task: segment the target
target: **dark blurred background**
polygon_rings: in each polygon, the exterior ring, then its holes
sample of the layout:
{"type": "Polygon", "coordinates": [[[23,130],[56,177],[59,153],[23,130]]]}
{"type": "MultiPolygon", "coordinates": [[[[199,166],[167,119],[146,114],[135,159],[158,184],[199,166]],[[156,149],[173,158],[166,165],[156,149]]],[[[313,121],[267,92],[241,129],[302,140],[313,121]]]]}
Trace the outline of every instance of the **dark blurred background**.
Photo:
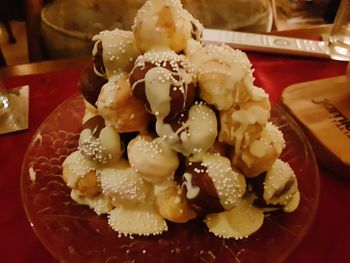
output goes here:
{"type": "MultiPolygon", "coordinates": [[[[43,41],[40,15],[43,7],[50,2],[58,2],[58,0],[0,0],[0,66],[19,64],[49,59],[54,59],[48,55],[43,41]]],[[[340,0],[269,0],[276,5],[274,11],[278,7],[280,12],[288,19],[292,18],[296,22],[295,15],[300,15],[300,12],[317,12],[323,23],[332,23],[334,19],[340,0]],[[321,11],[318,7],[322,6],[321,11]]],[[[204,20],[211,14],[202,11],[200,4],[210,0],[184,1],[184,5],[189,1],[197,12],[194,12],[201,15],[204,20]]],[[[69,0],[69,5],[79,2],[87,5],[90,3],[95,6],[107,1],[101,0],[69,0]]],[[[108,0],[110,2],[116,3],[117,7],[119,3],[123,3],[124,6],[119,5],[120,8],[130,5],[131,6],[138,1],[133,0],[129,2],[126,0],[108,0]]],[[[284,24],[292,28],[297,25],[285,23],[279,28],[275,21],[275,26],[270,30],[280,30],[289,29],[288,27],[284,28],[284,24]]],[[[228,0],[227,5],[223,0],[224,5],[229,6],[234,6],[234,1],[228,0]]],[[[220,12],[226,12],[225,8],[218,10],[219,14],[215,14],[216,18],[220,17],[220,12]]],[[[231,18],[225,14],[225,19],[231,18]]],[[[231,17],[235,15],[228,13],[231,17]]],[[[205,25],[205,21],[200,21],[205,25]]],[[[308,22],[312,23],[310,18],[308,22]]],[[[223,28],[227,30],[232,29],[223,28]]]]}

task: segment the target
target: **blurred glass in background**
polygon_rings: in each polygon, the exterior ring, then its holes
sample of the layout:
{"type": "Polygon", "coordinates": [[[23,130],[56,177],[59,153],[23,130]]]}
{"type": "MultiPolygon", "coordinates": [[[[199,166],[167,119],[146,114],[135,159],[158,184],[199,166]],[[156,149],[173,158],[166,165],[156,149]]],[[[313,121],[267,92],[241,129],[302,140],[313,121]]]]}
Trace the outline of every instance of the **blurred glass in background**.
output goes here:
{"type": "Polygon", "coordinates": [[[274,23],[276,30],[287,30],[291,29],[304,28],[310,26],[320,25],[333,22],[336,11],[340,1],[336,0],[271,0],[274,8],[274,23]]]}

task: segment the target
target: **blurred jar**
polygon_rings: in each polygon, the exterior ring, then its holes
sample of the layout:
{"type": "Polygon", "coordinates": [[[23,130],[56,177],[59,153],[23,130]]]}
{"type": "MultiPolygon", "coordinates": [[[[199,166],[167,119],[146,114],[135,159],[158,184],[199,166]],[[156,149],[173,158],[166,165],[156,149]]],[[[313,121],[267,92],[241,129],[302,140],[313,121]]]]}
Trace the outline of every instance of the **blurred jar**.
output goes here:
{"type": "Polygon", "coordinates": [[[350,0],[342,0],[338,9],[333,26],[329,35],[329,49],[331,58],[338,60],[349,61],[350,59],[350,0]]]}
{"type": "MultiPolygon", "coordinates": [[[[144,4],[145,0],[55,0],[43,8],[41,15],[42,23],[42,34],[46,50],[49,57],[53,59],[87,55],[91,54],[92,46],[91,41],[91,37],[101,31],[106,29],[110,30],[116,28],[127,30],[131,30],[134,18],[139,8],[144,4]]],[[[195,17],[201,21],[205,27],[212,28],[230,30],[238,30],[252,32],[267,32],[271,30],[273,19],[273,15],[270,0],[200,0],[182,0],[184,7],[195,17]]]]}
{"type": "Polygon", "coordinates": [[[207,28],[242,31],[259,33],[271,31],[273,20],[273,14],[270,0],[182,0],[184,7],[207,28]]]}
{"type": "Polygon", "coordinates": [[[309,26],[316,25],[324,24],[328,22],[325,16],[329,8],[330,4],[333,0],[272,0],[273,5],[274,9],[275,21],[275,26],[277,30],[281,30],[301,28],[309,26]]]}

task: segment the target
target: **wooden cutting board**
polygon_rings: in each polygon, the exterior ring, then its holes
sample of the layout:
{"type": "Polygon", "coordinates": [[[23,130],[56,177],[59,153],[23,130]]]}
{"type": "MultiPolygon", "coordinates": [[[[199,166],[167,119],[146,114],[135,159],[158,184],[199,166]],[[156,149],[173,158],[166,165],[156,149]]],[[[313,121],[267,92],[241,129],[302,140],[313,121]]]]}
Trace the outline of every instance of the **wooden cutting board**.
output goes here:
{"type": "Polygon", "coordinates": [[[335,173],[350,180],[350,76],[342,76],[295,84],[288,87],[282,92],[282,102],[290,112],[302,125],[312,144],[316,157],[322,165],[324,165],[335,173]]]}

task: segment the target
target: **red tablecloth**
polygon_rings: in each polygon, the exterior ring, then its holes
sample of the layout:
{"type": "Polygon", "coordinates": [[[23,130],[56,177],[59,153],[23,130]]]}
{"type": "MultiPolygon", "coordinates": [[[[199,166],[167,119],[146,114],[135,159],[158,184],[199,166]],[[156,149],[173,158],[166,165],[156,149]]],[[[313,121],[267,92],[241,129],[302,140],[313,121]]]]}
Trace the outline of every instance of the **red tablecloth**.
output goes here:
{"type": "MultiPolygon", "coordinates": [[[[61,71],[47,74],[18,77],[4,80],[9,88],[27,84],[30,85],[30,121],[28,130],[6,135],[0,135],[0,229],[0,263],[11,262],[56,262],[53,258],[42,246],[32,230],[26,218],[22,205],[20,193],[20,170],[23,157],[28,144],[36,130],[48,114],[58,105],[71,95],[77,92],[77,86],[80,70],[61,71]]],[[[288,260],[288,262],[344,262],[350,260],[350,183],[342,180],[321,167],[320,171],[321,191],[319,208],[314,222],[308,234],[288,260]]],[[[346,63],[333,61],[260,54],[248,54],[255,69],[256,85],[264,88],[269,93],[272,100],[279,100],[282,90],[290,84],[323,78],[341,75],[345,73],[346,63]]]]}

